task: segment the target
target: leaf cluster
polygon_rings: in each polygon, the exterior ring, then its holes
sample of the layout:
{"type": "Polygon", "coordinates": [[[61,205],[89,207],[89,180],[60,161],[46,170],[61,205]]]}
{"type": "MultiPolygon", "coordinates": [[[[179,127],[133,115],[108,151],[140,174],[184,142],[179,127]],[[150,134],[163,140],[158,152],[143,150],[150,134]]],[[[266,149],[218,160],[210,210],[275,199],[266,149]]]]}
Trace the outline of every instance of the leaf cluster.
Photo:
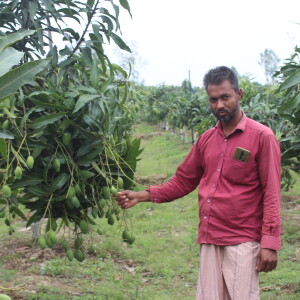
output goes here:
{"type": "MultiPolygon", "coordinates": [[[[48,218],[47,233],[44,237],[46,244],[51,247],[51,236],[55,241],[52,231],[57,231],[56,220],[62,220],[59,228],[67,226],[78,235],[86,233],[86,226],[80,226],[84,220],[89,226],[97,224],[93,219],[106,217],[108,224],[113,225],[120,212],[111,192],[115,194],[116,189],[131,188],[138,158],[141,152],[140,140],[131,138],[132,118],[130,103],[134,102],[131,84],[128,80],[130,74],[119,66],[110,62],[103,49],[104,42],[113,40],[124,50],[131,51],[116,32],[120,30],[119,17],[119,6],[110,1],[112,12],[98,1],[67,1],[38,0],[34,1],[8,1],[0,6],[0,26],[2,37],[0,41],[0,63],[3,67],[0,82],[1,97],[0,132],[0,178],[1,182],[0,209],[7,222],[10,232],[14,232],[10,222],[17,214],[27,221],[27,226],[44,218],[48,218]],[[66,46],[61,50],[55,45],[49,32],[58,33],[64,36],[66,46]],[[80,34],[71,28],[63,26],[69,17],[78,24],[84,22],[84,28],[80,34]],[[19,208],[19,204],[23,205],[33,214],[28,221],[19,208]],[[33,59],[46,53],[47,49],[47,59],[33,59]]],[[[128,2],[124,0],[119,3],[130,13],[128,2]]],[[[80,262],[83,255],[77,255],[80,262]]]]}

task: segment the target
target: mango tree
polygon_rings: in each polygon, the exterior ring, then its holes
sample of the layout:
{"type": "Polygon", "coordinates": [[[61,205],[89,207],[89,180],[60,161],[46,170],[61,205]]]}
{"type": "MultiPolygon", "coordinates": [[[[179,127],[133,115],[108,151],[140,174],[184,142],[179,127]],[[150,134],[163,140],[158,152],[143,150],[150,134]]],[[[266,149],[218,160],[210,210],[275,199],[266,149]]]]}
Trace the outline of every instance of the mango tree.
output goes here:
{"type": "MultiPolygon", "coordinates": [[[[84,258],[83,236],[96,227],[99,234],[103,233],[98,217],[112,226],[119,219],[124,229],[122,237],[124,241],[131,244],[134,238],[128,227],[125,216],[121,216],[120,211],[113,197],[119,189],[128,188],[132,186],[138,156],[140,152],[140,140],[130,137],[131,121],[126,114],[130,107],[127,102],[131,95],[131,86],[128,73],[118,65],[113,64],[105,54],[103,44],[113,40],[122,50],[131,51],[117,33],[120,29],[119,18],[119,6],[112,1],[108,1],[111,5],[111,10],[100,1],[37,1],[8,1],[1,4],[0,19],[1,35],[6,39],[10,39],[10,33],[27,30],[35,30],[31,34],[10,44],[17,51],[22,51],[25,55],[17,57],[25,62],[36,63],[35,58],[43,56],[46,52],[48,66],[31,82],[18,81],[16,88],[1,96],[2,113],[0,121],[4,129],[0,134],[1,171],[2,193],[0,201],[0,209],[11,234],[14,230],[10,221],[17,215],[24,219],[27,226],[42,219],[47,218],[45,233],[38,241],[41,247],[52,247],[57,241],[57,232],[66,227],[73,232],[74,245],[64,240],[62,244],[70,260],[74,257],[81,262],[84,258]],[[82,31],[64,27],[66,18],[70,18],[76,24],[84,23],[82,31]],[[60,49],[51,38],[49,32],[63,36],[65,47],[60,49]],[[33,213],[28,220],[19,205],[22,204],[33,213]]],[[[127,0],[123,0],[119,2],[130,14],[130,8],[127,0]]],[[[16,68],[8,72],[15,72],[16,68]]],[[[2,89],[6,91],[6,84],[2,89]]]]}
{"type": "Polygon", "coordinates": [[[278,111],[281,122],[287,122],[291,125],[289,129],[281,139],[282,147],[282,161],[284,168],[284,174],[291,184],[293,183],[293,179],[290,173],[291,170],[299,173],[300,167],[300,91],[299,87],[300,83],[300,66],[299,62],[300,48],[296,47],[294,52],[291,57],[287,59],[285,63],[275,75],[281,82],[278,92],[283,94],[283,101],[278,106],[278,111]]]}

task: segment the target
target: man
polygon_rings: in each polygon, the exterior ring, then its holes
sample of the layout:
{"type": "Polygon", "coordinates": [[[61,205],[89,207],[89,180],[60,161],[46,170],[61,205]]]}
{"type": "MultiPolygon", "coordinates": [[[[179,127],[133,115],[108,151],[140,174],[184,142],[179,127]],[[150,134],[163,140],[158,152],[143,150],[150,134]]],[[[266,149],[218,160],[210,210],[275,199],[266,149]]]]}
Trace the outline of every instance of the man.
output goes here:
{"type": "Polygon", "coordinates": [[[204,78],[204,84],[209,100],[211,111],[219,121],[216,126],[208,130],[201,135],[183,162],[178,168],[175,175],[167,182],[140,192],[126,191],[119,193],[117,197],[120,206],[124,209],[131,207],[140,202],[149,201],[160,203],[171,201],[184,196],[192,191],[198,186],[199,214],[200,219],[198,241],[200,245],[200,266],[197,293],[197,300],[255,300],[259,299],[259,292],[258,273],[262,271],[269,272],[276,268],[277,262],[277,251],[281,247],[280,236],[280,151],[278,143],[273,133],[268,127],[248,118],[240,108],[240,103],[243,93],[239,87],[237,77],[231,69],[222,66],[208,71],[204,78]]]}

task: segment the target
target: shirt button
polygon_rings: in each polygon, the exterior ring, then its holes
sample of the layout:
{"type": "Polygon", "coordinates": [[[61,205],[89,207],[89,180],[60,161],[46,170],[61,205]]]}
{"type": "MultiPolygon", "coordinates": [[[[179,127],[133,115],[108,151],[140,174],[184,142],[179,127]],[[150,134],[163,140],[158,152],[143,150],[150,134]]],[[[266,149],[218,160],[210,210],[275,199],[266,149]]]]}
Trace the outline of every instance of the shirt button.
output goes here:
{"type": "Polygon", "coordinates": [[[220,172],[220,169],[217,169],[218,172],[220,172]]]}
{"type": "Polygon", "coordinates": [[[204,216],[204,219],[207,219],[207,216],[204,216]]]}
{"type": "Polygon", "coordinates": [[[225,155],[222,153],[219,155],[222,157],[225,155]]]}
{"type": "Polygon", "coordinates": [[[227,139],[224,139],[224,142],[227,142],[227,139]]]}
{"type": "Polygon", "coordinates": [[[207,202],[211,202],[211,199],[207,199],[207,202]]]}
{"type": "Polygon", "coordinates": [[[211,186],[215,187],[217,185],[214,184],[211,186]]]}

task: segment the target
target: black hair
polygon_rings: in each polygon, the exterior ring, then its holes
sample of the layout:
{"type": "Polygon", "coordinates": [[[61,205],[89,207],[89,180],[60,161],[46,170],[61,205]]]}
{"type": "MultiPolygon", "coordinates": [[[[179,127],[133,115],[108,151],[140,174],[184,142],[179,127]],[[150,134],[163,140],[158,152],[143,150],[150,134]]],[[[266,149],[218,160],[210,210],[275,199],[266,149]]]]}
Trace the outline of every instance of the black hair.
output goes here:
{"type": "Polygon", "coordinates": [[[204,86],[207,92],[208,89],[208,85],[211,84],[216,85],[221,84],[224,80],[229,80],[231,84],[233,89],[236,91],[239,89],[237,76],[233,70],[225,66],[220,66],[209,70],[205,75],[203,81],[204,86]]]}

